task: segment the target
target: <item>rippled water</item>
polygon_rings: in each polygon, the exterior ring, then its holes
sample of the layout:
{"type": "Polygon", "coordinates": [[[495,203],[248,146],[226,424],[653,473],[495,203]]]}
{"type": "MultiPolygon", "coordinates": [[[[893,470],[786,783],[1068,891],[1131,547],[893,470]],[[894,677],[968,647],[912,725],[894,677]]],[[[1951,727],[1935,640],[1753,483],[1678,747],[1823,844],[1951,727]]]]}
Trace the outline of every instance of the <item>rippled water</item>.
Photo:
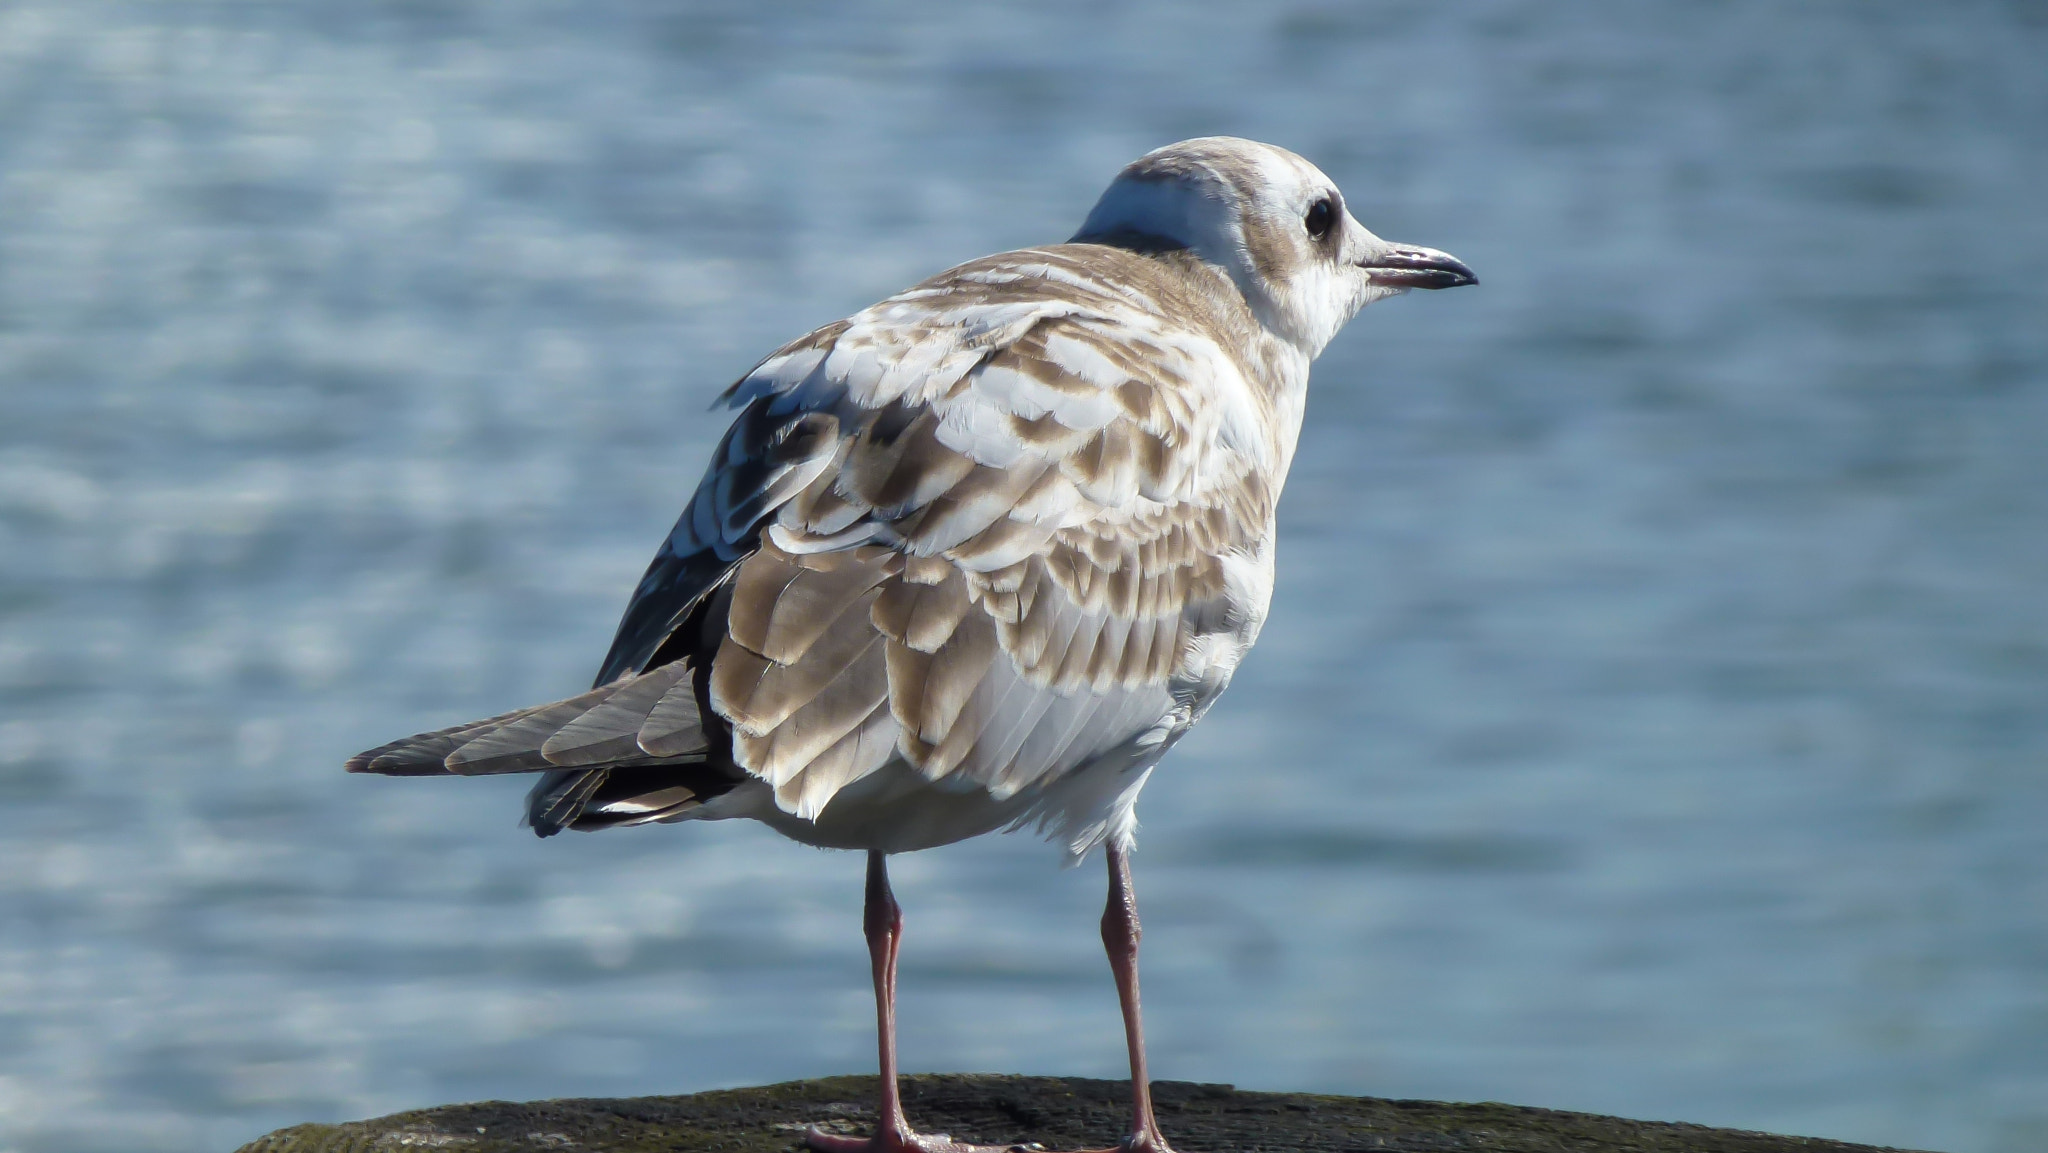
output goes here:
{"type": "MultiPolygon", "coordinates": [[[[1374,307],[1326,355],[1286,504],[1276,612],[1232,693],[1153,781],[1139,861],[1156,1072],[1260,1087],[1510,1101],[1989,1153],[2048,1148],[2048,213],[2048,31],[2038,4],[1043,4],[990,13],[931,2],[839,7],[441,2],[274,5],[29,0],[0,8],[0,1151],[223,1150],[275,1125],[468,1098],[671,1092],[870,1067],[858,858],[795,848],[752,826],[662,828],[538,842],[514,826],[522,782],[349,779],[338,762],[368,743],[580,689],[719,428],[707,401],[770,346],[965,257],[1066,236],[1120,163],[1171,138],[1226,131],[1291,145],[1336,176],[1370,227],[1465,257],[1485,286],[1374,307]]],[[[1121,1044],[1093,926],[1101,879],[1018,837],[903,858],[907,1066],[1117,1075],[1121,1044]]]]}

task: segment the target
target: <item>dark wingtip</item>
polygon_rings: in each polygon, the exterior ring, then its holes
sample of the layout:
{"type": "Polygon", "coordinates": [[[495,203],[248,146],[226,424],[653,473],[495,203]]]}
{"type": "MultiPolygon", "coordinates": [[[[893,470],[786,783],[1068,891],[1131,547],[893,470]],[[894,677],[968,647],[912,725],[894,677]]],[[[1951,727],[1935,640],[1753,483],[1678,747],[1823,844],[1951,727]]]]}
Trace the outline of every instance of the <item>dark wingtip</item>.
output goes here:
{"type": "Polygon", "coordinates": [[[362,752],[348,759],[344,767],[351,774],[371,774],[395,776],[427,776],[444,775],[451,771],[443,757],[433,755],[421,746],[422,738],[445,737],[445,732],[421,734],[362,752]]]}

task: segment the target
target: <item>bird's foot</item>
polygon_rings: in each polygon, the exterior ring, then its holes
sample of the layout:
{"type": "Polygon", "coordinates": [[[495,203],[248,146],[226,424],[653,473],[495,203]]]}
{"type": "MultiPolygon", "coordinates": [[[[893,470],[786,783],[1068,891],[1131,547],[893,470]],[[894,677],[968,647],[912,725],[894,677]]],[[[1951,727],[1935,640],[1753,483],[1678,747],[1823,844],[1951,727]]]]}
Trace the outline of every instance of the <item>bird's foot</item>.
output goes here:
{"type": "Polygon", "coordinates": [[[904,1129],[884,1128],[871,1137],[863,1138],[827,1133],[813,1126],[805,1135],[804,1145],[817,1153],[1043,1153],[1043,1147],[1035,1144],[981,1145],[953,1141],[947,1134],[924,1134],[904,1129]]]}
{"type": "MultiPolygon", "coordinates": [[[[923,1134],[907,1130],[882,1130],[869,1139],[826,1133],[814,1127],[806,1132],[804,1145],[816,1153],[1047,1153],[1044,1146],[1034,1143],[1018,1143],[1006,1145],[988,1145],[957,1142],[945,1134],[923,1134]]],[[[1071,1151],[1075,1153],[1176,1153],[1155,1130],[1145,1130],[1133,1134],[1110,1148],[1071,1151]]]]}

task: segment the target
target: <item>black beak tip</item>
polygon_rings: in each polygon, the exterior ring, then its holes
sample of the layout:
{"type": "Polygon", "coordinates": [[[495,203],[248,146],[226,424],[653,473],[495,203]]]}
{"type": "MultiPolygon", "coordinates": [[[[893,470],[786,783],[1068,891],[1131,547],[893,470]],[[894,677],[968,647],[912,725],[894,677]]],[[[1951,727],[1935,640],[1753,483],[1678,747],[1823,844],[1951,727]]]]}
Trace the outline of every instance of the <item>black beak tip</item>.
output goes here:
{"type": "Polygon", "coordinates": [[[1475,272],[1461,261],[1444,253],[1432,250],[1410,249],[1394,249],[1364,264],[1373,282],[1391,287],[1435,290],[1475,285],[1480,282],[1475,272]]]}

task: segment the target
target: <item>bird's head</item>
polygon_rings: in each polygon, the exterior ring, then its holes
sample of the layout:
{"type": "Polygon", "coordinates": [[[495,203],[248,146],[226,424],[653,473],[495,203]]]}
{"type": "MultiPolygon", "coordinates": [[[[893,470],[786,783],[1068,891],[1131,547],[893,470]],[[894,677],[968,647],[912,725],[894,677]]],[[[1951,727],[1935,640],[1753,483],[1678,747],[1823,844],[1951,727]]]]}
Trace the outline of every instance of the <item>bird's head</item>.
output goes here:
{"type": "Polygon", "coordinates": [[[1104,193],[1073,240],[1130,247],[1186,249],[1223,270],[1239,288],[1265,328],[1314,357],[1363,306],[1411,288],[1438,289],[1478,283],[1473,271],[1456,258],[1437,250],[1382,240],[1352,218],[1334,181],[1301,157],[1277,147],[1234,137],[1204,137],[1157,148],[1124,168],[1104,193]]]}

